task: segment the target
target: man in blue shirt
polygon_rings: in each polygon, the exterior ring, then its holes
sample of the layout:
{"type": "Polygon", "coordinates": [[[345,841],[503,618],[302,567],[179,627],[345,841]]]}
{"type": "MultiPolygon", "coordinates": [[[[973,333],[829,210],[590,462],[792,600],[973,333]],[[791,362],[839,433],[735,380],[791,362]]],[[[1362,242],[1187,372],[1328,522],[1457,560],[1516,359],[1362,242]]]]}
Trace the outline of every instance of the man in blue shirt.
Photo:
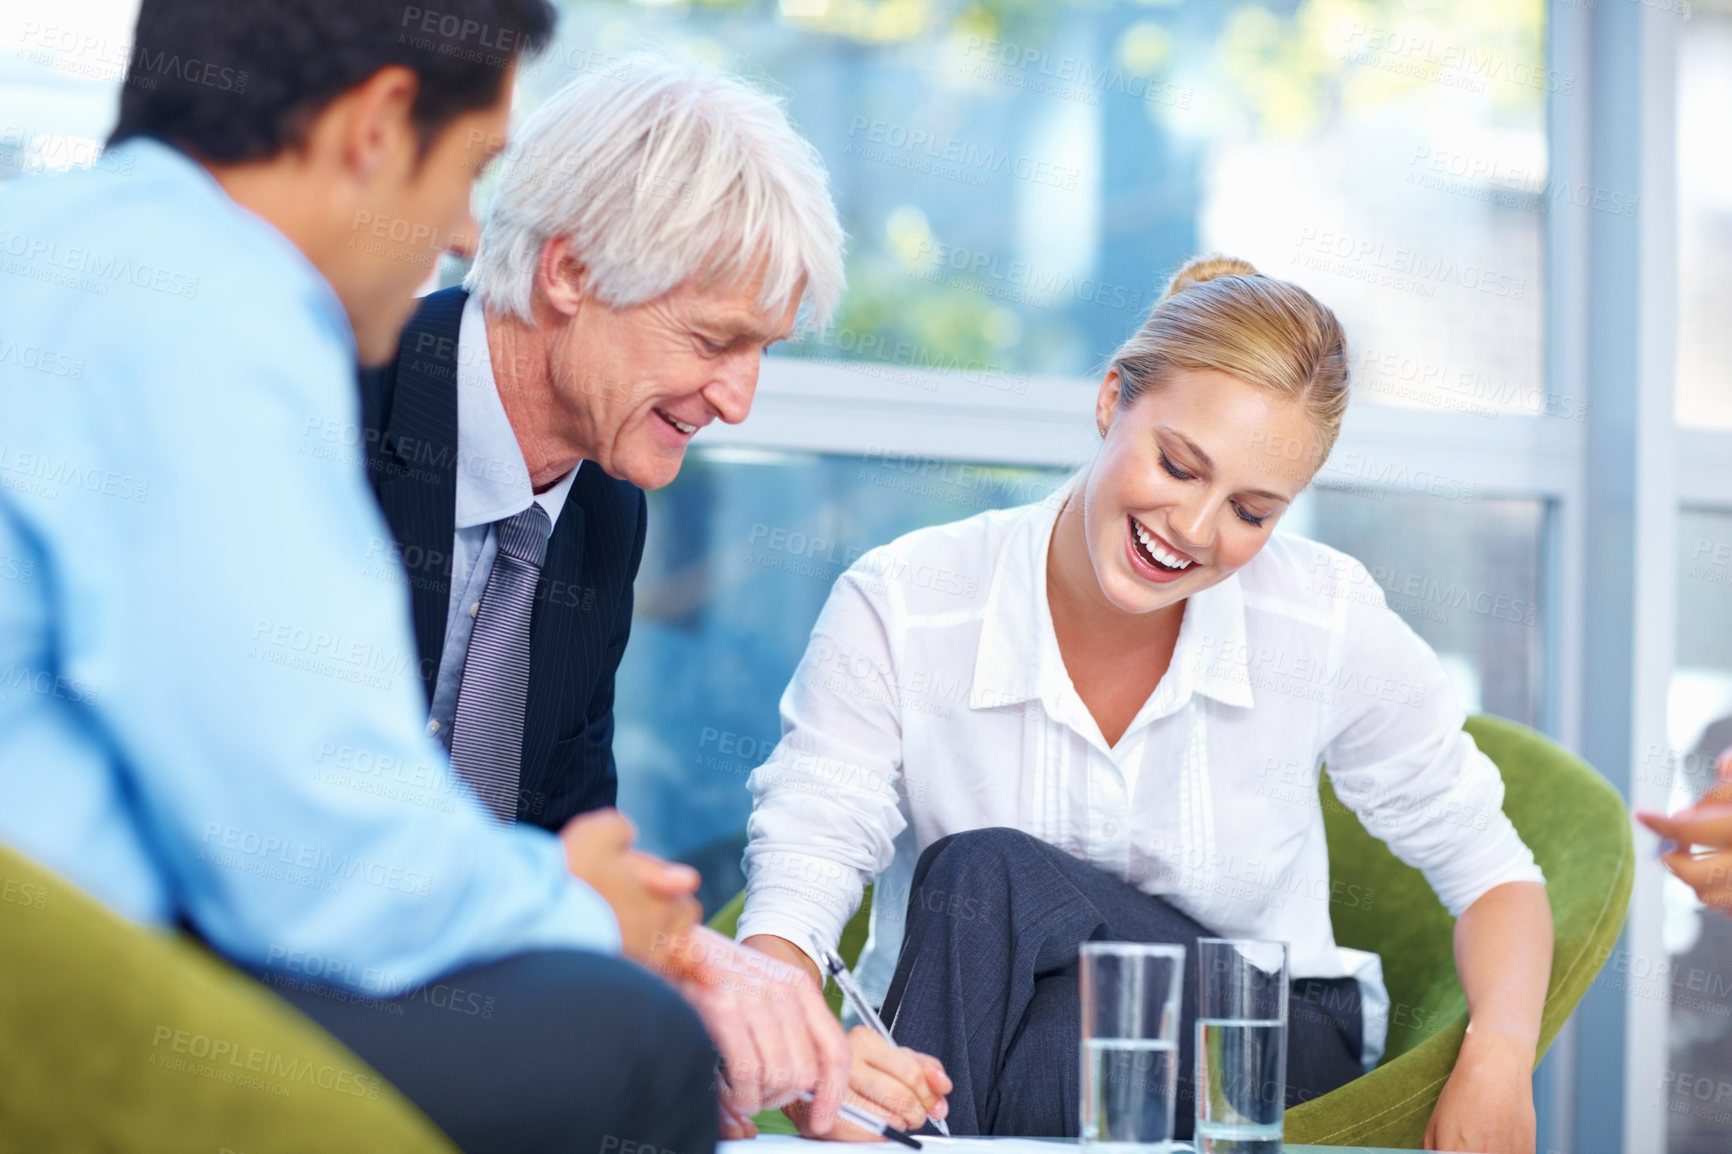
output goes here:
{"type": "Polygon", "coordinates": [[[23,558],[34,578],[0,586],[0,839],[145,926],[186,925],[233,962],[265,975],[299,970],[314,956],[324,982],[407,1004],[397,1029],[360,1045],[340,1015],[317,1014],[467,1149],[598,1149],[607,1133],[687,1154],[713,1142],[716,1109],[706,1090],[713,1054],[691,1002],[729,1056],[776,1054],[781,1061],[729,1062],[741,1109],[814,1088],[831,1118],[847,1076],[847,1047],[805,982],[765,995],[784,976],[762,968],[723,981],[737,956],[691,947],[696,875],[630,850],[630,825],[606,810],[552,832],[493,823],[428,734],[404,589],[370,574],[368,550],[386,531],[358,460],[323,455],[307,430],[361,422],[353,364],[388,357],[430,260],[468,221],[469,183],[503,142],[515,59],[551,34],[546,0],[447,0],[429,21],[386,0],[144,0],[111,149],[126,162],[0,189],[0,313],[12,339],[56,355],[0,358],[0,556],[23,558]],[[489,1020],[466,1019],[413,994],[439,978],[495,999],[489,1020]],[[686,1001],[658,979],[619,954],[669,972],[686,1001]]]}

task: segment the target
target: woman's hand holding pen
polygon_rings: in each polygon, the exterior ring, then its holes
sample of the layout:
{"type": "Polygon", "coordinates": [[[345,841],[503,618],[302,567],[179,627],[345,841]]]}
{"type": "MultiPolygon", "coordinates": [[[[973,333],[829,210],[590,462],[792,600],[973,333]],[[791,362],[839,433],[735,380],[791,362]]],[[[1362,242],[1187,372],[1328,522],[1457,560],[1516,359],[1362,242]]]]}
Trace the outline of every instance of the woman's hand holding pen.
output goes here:
{"type": "MultiPolygon", "coordinates": [[[[948,1111],[944,1097],[953,1087],[938,1059],[885,1041],[867,1026],[856,1026],[847,1035],[853,1058],[846,1101],[910,1133],[924,1126],[929,1115],[942,1119],[948,1111]]],[[[841,1141],[882,1142],[882,1137],[843,1119],[822,1133],[809,1123],[810,1106],[797,1100],[783,1109],[803,1135],[841,1141]]]]}
{"type": "MultiPolygon", "coordinates": [[[[938,1059],[889,1042],[865,1025],[857,1026],[847,1035],[853,1056],[847,1100],[898,1127],[915,1131],[925,1124],[929,1115],[943,1120],[948,1108],[944,1097],[954,1088],[938,1059]]],[[[754,935],[742,944],[787,963],[805,974],[813,991],[823,988],[819,970],[808,955],[792,942],[772,935],[754,935]]],[[[809,1119],[810,1106],[796,1101],[784,1109],[803,1135],[850,1141],[881,1141],[880,1136],[842,1120],[828,1130],[818,1130],[809,1119]]]]}
{"type": "Polygon", "coordinates": [[[1719,781],[1697,802],[1669,816],[1638,811],[1636,818],[1673,845],[1662,853],[1661,859],[1667,868],[1692,888],[1705,904],[1732,913],[1732,748],[1720,754],[1716,767],[1719,781]],[[1692,847],[1698,845],[1711,847],[1697,854],[1692,847]]]}
{"type": "MultiPolygon", "coordinates": [[[[954,1088],[939,1059],[887,1042],[866,1025],[858,1025],[847,1034],[854,1058],[850,1080],[848,1101],[905,1130],[915,1132],[925,1125],[929,1116],[942,1120],[949,1110],[944,1097],[954,1088]]],[[[826,1137],[851,1141],[881,1141],[881,1137],[842,1120],[826,1137]]]]}

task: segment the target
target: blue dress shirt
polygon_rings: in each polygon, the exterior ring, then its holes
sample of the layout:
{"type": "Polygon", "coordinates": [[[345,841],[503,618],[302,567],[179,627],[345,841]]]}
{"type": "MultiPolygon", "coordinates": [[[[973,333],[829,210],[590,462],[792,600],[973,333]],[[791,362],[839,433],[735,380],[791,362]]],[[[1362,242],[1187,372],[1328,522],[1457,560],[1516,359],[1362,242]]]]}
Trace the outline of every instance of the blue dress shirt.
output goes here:
{"type": "Polygon", "coordinates": [[[424,701],[404,584],[368,564],[392,539],[366,482],[352,334],[343,308],[314,266],[278,231],[234,203],[204,169],[169,147],[140,139],[115,150],[124,164],[0,185],[0,838],[134,921],[160,927],[182,919],[241,965],[299,971],[369,993],[395,993],[462,966],[542,947],[618,950],[618,924],[598,894],[569,875],[560,841],[541,828],[493,824],[425,731],[424,701]]]}

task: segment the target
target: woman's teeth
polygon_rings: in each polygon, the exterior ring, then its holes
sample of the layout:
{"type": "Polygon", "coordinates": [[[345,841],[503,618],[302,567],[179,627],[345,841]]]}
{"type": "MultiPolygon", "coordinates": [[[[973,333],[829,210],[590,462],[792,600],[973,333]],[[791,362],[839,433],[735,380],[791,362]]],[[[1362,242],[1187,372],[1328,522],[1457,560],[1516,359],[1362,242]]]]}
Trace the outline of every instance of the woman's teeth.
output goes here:
{"type": "Polygon", "coordinates": [[[1165,568],[1182,571],[1194,563],[1190,560],[1181,558],[1165,550],[1151,534],[1138,522],[1133,517],[1132,524],[1137,539],[1152,558],[1165,568]]]}

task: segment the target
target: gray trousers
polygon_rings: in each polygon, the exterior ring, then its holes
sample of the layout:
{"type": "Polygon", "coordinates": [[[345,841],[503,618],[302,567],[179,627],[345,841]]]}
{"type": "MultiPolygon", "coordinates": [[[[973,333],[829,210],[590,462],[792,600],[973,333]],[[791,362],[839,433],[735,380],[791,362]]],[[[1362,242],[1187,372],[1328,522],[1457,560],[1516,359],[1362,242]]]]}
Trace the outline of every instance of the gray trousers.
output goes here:
{"type": "MultiPolygon", "coordinates": [[[[1215,935],[1173,907],[1020,830],[988,828],[945,837],[925,849],[914,872],[904,943],[882,1013],[899,1044],[939,1057],[954,1083],[947,1122],[953,1134],[1075,1137],[1079,1130],[1079,945],[1090,940],[1180,943],[1188,948],[1181,1012],[1175,1137],[1189,1138],[1193,1127],[1192,1057],[1197,1000],[1196,939],[1215,935]]],[[[1286,1095],[1289,1106],[1337,1088],[1362,1073],[1360,998],[1355,979],[1294,979],[1289,1008],[1286,1095]]]]}

